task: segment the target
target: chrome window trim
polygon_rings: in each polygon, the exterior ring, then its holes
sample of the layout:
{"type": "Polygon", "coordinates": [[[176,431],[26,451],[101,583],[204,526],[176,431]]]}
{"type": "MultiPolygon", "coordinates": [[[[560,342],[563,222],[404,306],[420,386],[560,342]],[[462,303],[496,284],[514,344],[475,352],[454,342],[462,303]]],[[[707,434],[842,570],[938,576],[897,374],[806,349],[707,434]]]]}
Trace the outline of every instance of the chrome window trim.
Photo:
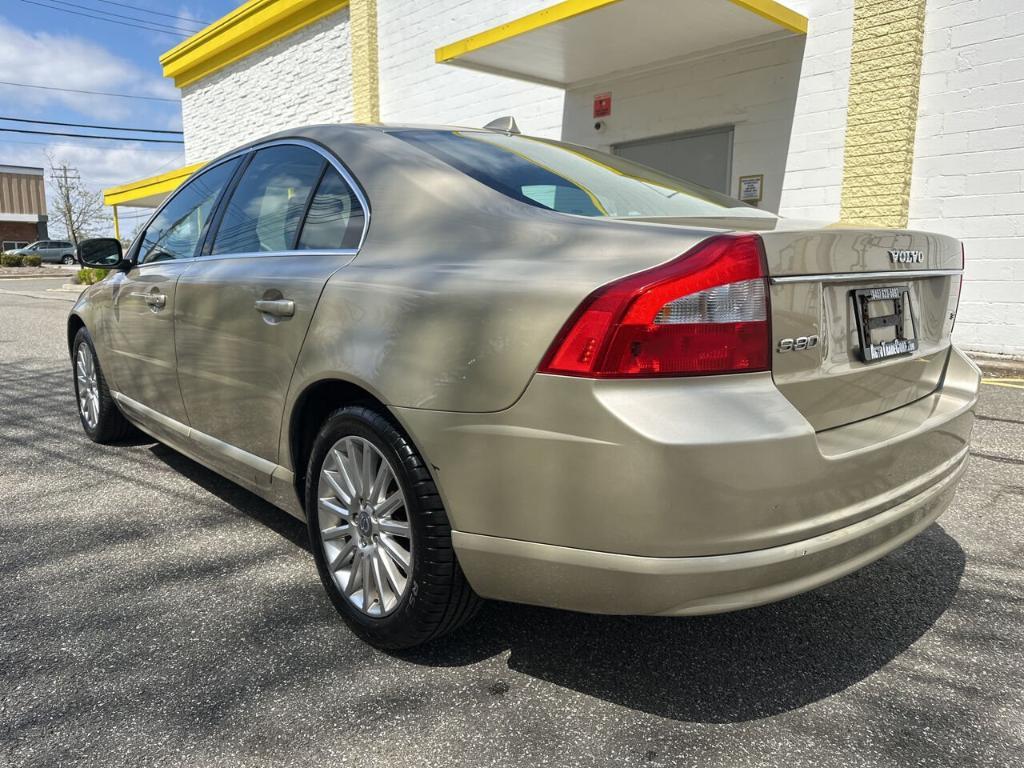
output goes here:
{"type": "MultiPolygon", "coordinates": [[[[353,191],[362,208],[363,214],[363,227],[358,244],[355,249],[320,249],[252,252],[246,253],[230,253],[203,255],[173,260],[183,262],[204,261],[227,258],[250,258],[267,256],[330,255],[341,255],[356,256],[361,249],[368,233],[371,216],[370,206],[364,191],[344,165],[325,148],[315,142],[299,138],[282,138],[265,141],[235,150],[216,158],[193,174],[160,205],[155,210],[139,231],[144,233],[164,207],[187,184],[195,177],[237,157],[241,157],[259,150],[278,145],[295,145],[304,147],[317,153],[338,172],[353,191]]],[[[133,262],[132,269],[139,269],[146,266],[166,262],[152,262],[140,264],[133,262]]],[[[138,249],[137,243],[133,242],[131,248],[137,256],[138,249]]]]}
{"type": "Polygon", "coordinates": [[[934,270],[880,271],[869,272],[834,274],[817,274],[773,277],[769,278],[771,284],[782,284],[816,282],[827,283],[843,283],[882,279],[895,280],[900,280],[908,278],[937,277],[962,275],[963,269],[938,269],[934,270]]]}
{"type": "Polygon", "coordinates": [[[301,249],[299,250],[264,251],[213,254],[195,257],[188,261],[202,262],[229,259],[291,256],[356,256],[358,249],[301,249]]]}
{"type": "MultiPolygon", "coordinates": [[[[205,256],[195,257],[194,260],[203,260],[219,257],[254,257],[270,255],[309,255],[313,254],[350,255],[358,254],[364,244],[369,228],[371,217],[370,205],[361,187],[339,159],[318,143],[300,138],[280,138],[261,142],[233,152],[218,159],[220,163],[242,154],[251,153],[274,146],[285,145],[296,145],[312,150],[318,154],[337,171],[353,191],[363,211],[363,228],[356,249],[331,249],[299,250],[212,254],[205,256]]],[[[217,238],[214,232],[214,243],[217,238]]]]}

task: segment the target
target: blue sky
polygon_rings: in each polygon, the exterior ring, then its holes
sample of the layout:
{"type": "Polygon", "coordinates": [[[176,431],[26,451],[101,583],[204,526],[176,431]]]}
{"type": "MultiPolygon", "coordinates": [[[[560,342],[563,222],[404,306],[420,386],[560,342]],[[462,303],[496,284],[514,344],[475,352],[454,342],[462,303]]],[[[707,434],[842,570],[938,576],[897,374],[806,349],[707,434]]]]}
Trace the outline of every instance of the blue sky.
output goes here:
{"type": "MultiPolygon", "coordinates": [[[[78,123],[180,129],[181,117],[178,89],[162,76],[158,57],[185,37],[85,17],[76,13],[99,15],[110,14],[148,19],[156,24],[197,30],[241,4],[241,0],[199,0],[185,4],[155,0],[35,0],[50,8],[24,0],[0,0],[0,81],[170,99],[166,101],[118,98],[0,85],[0,116],[78,123]],[[143,8],[178,18],[148,14],[143,8]]],[[[0,132],[0,164],[47,166],[47,153],[79,169],[87,185],[97,189],[178,167],[185,161],[179,145],[171,145],[62,139],[56,137],[0,132]]],[[[0,121],[0,126],[87,133],[87,129],[63,128],[0,121]]],[[[149,22],[119,19],[128,23],[152,26],[149,22]]],[[[156,134],[150,138],[176,138],[156,134]]]]}

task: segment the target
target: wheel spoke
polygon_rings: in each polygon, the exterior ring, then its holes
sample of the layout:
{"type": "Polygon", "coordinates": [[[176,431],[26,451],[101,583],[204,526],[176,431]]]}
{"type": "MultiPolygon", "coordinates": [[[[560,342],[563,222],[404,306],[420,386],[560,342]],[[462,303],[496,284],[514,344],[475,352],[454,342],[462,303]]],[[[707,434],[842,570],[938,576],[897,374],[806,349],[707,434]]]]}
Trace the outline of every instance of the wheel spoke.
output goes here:
{"type": "Polygon", "coordinates": [[[322,476],[330,486],[336,497],[345,505],[351,505],[353,500],[353,495],[344,488],[333,475],[331,470],[323,469],[322,476]]]}
{"type": "Polygon", "coordinates": [[[356,549],[356,545],[353,539],[345,543],[334,557],[333,557],[328,565],[329,569],[333,571],[338,569],[345,561],[356,549]]]}
{"type": "MultiPolygon", "coordinates": [[[[386,579],[390,587],[397,598],[404,593],[406,583],[406,579],[399,570],[394,560],[388,555],[380,551],[379,556],[380,563],[386,579]]],[[[378,549],[383,551],[383,546],[378,549]]]]}
{"type": "Polygon", "coordinates": [[[345,589],[345,594],[351,597],[357,590],[361,583],[362,577],[362,561],[363,557],[362,552],[356,549],[351,564],[349,581],[345,589]]]}
{"type": "Polygon", "coordinates": [[[371,569],[372,554],[364,554],[361,563],[361,577],[363,597],[363,610],[369,614],[375,598],[373,592],[373,583],[371,569]]]}
{"type": "Polygon", "coordinates": [[[347,522],[351,521],[351,514],[349,510],[336,504],[330,498],[320,498],[318,501],[318,508],[322,511],[336,515],[347,522]]]}
{"type": "Polygon", "coordinates": [[[363,444],[360,466],[360,475],[361,489],[365,500],[371,500],[371,493],[374,480],[374,468],[376,452],[369,445],[363,444]]]}
{"type": "Polygon", "coordinates": [[[379,551],[374,553],[370,560],[372,571],[374,585],[380,604],[380,613],[383,614],[385,610],[385,597],[383,585],[383,581],[381,571],[381,564],[379,551]]]}
{"type": "Polygon", "coordinates": [[[378,525],[381,532],[395,536],[410,537],[410,527],[408,522],[391,519],[385,519],[379,521],[378,525]]]}
{"type": "Polygon", "coordinates": [[[381,502],[376,506],[375,511],[376,516],[380,519],[390,517],[396,511],[404,505],[404,501],[400,491],[396,491],[381,502]]]}
{"type": "Polygon", "coordinates": [[[346,524],[323,529],[321,532],[322,539],[326,542],[352,535],[352,527],[346,524]]]}
{"type": "Polygon", "coordinates": [[[372,483],[366,500],[371,504],[377,504],[390,482],[392,474],[388,463],[382,459],[379,465],[376,475],[372,483]]]}
{"type": "Polygon", "coordinates": [[[407,573],[409,572],[411,557],[408,551],[387,534],[382,534],[379,538],[383,550],[407,573]]]}
{"type": "MultiPolygon", "coordinates": [[[[361,489],[358,483],[358,473],[352,471],[352,467],[349,463],[348,458],[339,450],[336,448],[332,451],[338,468],[338,474],[341,476],[350,492],[351,497],[354,499],[360,496],[361,489]]],[[[348,450],[348,443],[345,444],[346,450],[348,450]]]]}

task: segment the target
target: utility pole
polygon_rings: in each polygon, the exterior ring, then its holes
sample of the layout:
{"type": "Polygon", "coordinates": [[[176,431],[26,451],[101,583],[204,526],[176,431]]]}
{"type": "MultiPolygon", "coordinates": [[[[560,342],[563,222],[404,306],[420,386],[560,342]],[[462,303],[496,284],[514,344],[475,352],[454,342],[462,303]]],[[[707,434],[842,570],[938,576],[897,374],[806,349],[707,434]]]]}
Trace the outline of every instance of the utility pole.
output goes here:
{"type": "Polygon", "coordinates": [[[85,186],[78,171],[62,161],[58,162],[51,157],[50,162],[51,171],[50,178],[56,188],[55,198],[51,211],[51,218],[63,222],[68,238],[77,247],[81,240],[91,236],[106,218],[101,196],[85,186]]]}

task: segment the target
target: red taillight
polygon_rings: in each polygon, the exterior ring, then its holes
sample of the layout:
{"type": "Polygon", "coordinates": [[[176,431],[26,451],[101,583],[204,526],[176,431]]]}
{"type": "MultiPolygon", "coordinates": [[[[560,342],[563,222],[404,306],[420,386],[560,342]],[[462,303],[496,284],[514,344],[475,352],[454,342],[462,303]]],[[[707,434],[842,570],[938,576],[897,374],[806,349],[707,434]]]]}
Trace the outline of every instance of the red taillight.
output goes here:
{"type": "Polygon", "coordinates": [[[766,269],[761,239],[755,235],[725,235],[712,237],[678,258],[657,267],[618,280],[593,292],[574,313],[553,343],[539,367],[539,372],[597,378],[698,375],[769,370],[770,335],[766,269]]]}

